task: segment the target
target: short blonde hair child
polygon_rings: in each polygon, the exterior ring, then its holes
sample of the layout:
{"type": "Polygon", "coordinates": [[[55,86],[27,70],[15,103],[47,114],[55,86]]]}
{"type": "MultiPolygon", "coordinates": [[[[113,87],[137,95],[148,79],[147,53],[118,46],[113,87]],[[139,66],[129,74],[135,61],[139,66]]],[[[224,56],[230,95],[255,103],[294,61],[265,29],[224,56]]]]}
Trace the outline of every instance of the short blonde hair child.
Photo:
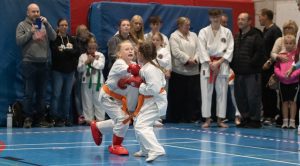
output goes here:
{"type": "Polygon", "coordinates": [[[120,52],[123,45],[126,44],[131,44],[132,46],[132,43],[128,40],[126,40],[121,42],[117,45],[116,50],[117,58],[120,58],[119,52],[120,52]]]}
{"type": "Polygon", "coordinates": [[[296,43],[296,37],[294,35],[288,34],[289,35],[285,35],[283,38],[284,43],[286,41],[290,41],[294,43],[295,45],[296,43]]]}

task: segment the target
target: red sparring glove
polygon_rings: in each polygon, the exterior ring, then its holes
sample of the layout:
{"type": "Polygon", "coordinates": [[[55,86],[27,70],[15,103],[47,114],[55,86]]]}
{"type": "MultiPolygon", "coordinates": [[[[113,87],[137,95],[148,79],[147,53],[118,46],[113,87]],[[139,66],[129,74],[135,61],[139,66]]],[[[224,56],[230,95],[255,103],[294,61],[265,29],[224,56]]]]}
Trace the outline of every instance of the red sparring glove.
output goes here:
{"type": "Polygon", "coordinates": [[[139,74],[139,72],[141,68],[138,64],[130,64],[128,68],[127,67],[127,72],[132,74],[134,76],[138,76],[139,74]]]}
{"type": "Polygon", "coordinates": [[[128,84],[134,87],[139,88],[141,83],[143,83],[143,81],[141,77],[139,76],[133,76],[129,78],[128,77],[127,82],[128,84]]]}
{"type": "Polygon", "coordinates": [[[129,77],[124,77],[126,78],[121,78],[118,82],[118,84],[117,84],[120,89],[126,89],[128,84],[128,81],[129,77]]]}

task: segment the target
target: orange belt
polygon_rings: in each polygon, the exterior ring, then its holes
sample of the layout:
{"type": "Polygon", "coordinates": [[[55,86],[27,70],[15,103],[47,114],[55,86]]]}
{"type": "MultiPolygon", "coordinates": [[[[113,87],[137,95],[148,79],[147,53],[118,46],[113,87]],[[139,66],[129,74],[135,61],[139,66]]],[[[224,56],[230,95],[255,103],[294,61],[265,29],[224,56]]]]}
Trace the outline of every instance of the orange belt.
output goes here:
{"type": "MultiPolygon", "coordinates": [[[[122,122],[124,123],[122,124],[125,124],[132,120],[133,118],[134,117],[135,117],[139,114],[140,110],[144,103],[144,100],[150,98],[154,97],[153,96],[149,96],[141,95],[141,93],[138,97],[138,101],[137,106],[134,112],[130,114],[130,116],[122,122]]],[[[159,93],[160,94],[166,90],[163,88],[162,87],[159,93]]]]}
{"type": "Polygon", "coordinates": [[[115,99],[120,100],[122,103],[122,110],[127,114],[129,114],[127,105],[127,101],[126,97],[116,93],[110,90],[108,86],[107,85],[103,85],[102,87],[105,93],[114,98],[115,99]]]}
{"type": "MultiPolygon", "coordinates": [[[[210,69],[210,73],[209,82],[211,84],[215,82],[217,74],[219,74],[214,72],[210,69]],[[215,73],[216,75],[214,75],[215,73]]],[[[217,57],[211,56],[210,58],[211,62],[217,61],[218,60],[222,58],[223,57],[217,57]]],[[[217,68],[220,69],[220,66],[217,68]]]]}

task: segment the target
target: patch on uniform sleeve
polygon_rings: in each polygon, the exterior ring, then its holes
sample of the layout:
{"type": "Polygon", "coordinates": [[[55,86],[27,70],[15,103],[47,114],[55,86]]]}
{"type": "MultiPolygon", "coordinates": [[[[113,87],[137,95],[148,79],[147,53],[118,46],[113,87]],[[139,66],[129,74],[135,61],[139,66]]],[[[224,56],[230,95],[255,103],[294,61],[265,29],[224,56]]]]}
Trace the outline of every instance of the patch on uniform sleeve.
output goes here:
{"type": "Polygon", "coordinates": [[[161,55],[160,53],[157,57],[160,59],[164,58],[163,57],[162,53],[161,55]]]}

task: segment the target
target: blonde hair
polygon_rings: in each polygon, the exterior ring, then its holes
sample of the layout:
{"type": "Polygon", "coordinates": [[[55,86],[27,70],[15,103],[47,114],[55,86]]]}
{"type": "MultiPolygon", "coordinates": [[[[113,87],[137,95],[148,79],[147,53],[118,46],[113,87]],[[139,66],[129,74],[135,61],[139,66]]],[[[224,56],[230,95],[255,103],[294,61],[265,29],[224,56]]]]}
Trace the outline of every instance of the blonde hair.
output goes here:
{"type": "Polygon", "coordinates": [[[292,28],[294,30],[294,34],[290,34],[296,36],[298,31],[298,27],[295,21],[291,20],[288,20],[288,21],[284,23],[283,27],[283,31],[284,35],[288,35],[286,34],[285,33],[285,29],[288,28],[292,28]]]}
{"type": "Polygon", "coordinates": [[[96,44],[98,47],[97,41],[95,37],[90,37],[87,42],[88,46],[90,44],[96,44]]]}
{"type": "Polygon", "coordinates": [[[87,53],[94,53],[93,51],[91,52],[90,49],[93,49],[95,47],[97,52],[98,48],[98,45],[95,37],[92,37],[88,39],[87,42],[87,53]]]}
{"type": "Polygon", "coordinates": [[[132,46],[132,44],[129,40],[125,40],[121,42],[117,45],[116,50],[117,59],[118,58],[120,58],[120,55],[119,54],[123,45],[126,44],[131,44],[132,46]]]}
{"type": "Polygon", "coordinates": [[[134,15],[131,20],[130,23],[130,34],[132,35],[133,39],[136,44],[138,43],[138,40],[140,40],[144,41],[144,25],[142,17],[139,15],[134,15]],[[140,31],[136,32],[133,27],[134,27],[134,21],[135,21],[137,20],[141,21],[142,24],[141,29],[140,31]]]}
{"type": "Polygon", "coordinates": [[[88,31],[88,29],[86,25],[82,24],[80,25],[78,25],[76,29],[76,36],[77,36],[84,31],[88,31]]]}
{"type": "Polygon", "coordinates": [[[158,36],[160,39],[162,43],[161,47],[164,47],[164,40],[162,34],[160,32],[156,32],[156,33],[152,35],[152,40],[154,36],[158,36]]]}
{"type": "Polygon", "coordinates": [[[95,37],[91,37],[88,39],[88,43],[97,43],[97,41],[95,37]]]}
{"type": "Polygon", "coordinates": [[[295,45],[296,43],[296,37],[294,35],[288,34],[289,35],[285,35],[283,38],[284,43],[286,41],[292,41],[295,45]]]}
{"type": "Polygon", "coordinates": [[[190,19],[186,17],[179,17],[177,20],[177,26],[180,26],[187,22],[190,22],[190,19]]]}

